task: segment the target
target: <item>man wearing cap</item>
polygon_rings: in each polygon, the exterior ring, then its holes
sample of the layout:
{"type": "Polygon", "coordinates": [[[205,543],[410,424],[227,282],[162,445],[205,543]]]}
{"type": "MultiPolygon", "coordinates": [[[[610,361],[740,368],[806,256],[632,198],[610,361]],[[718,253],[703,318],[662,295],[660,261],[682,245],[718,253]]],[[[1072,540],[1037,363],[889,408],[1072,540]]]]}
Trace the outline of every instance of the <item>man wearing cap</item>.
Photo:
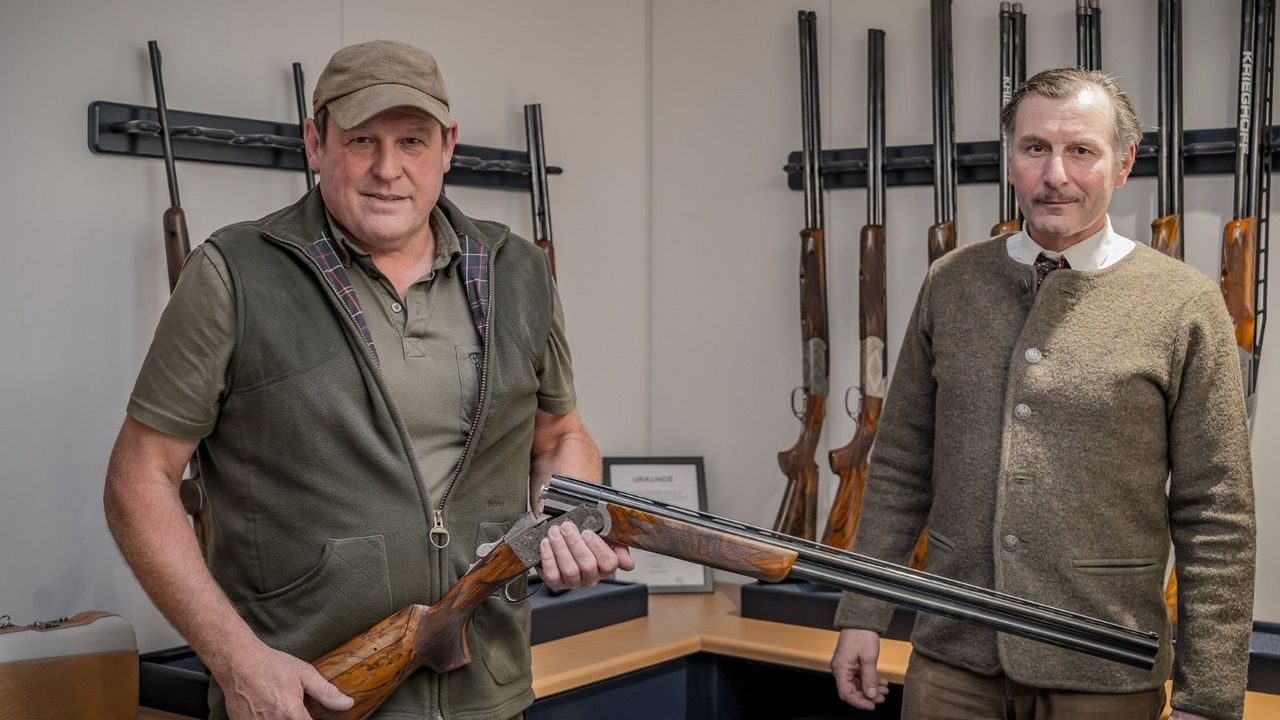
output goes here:
{"type": "MultiPolygon", "coordinates": [[[[407,604],[436,602],[475,560],[477,546],[501,537],[552,472],[598,480],[600,457],[578,414],[559,300],[545,254],[500,224],[470,219],[440,193],[458,134],[439,69],[429,53],[402,43],[374,40],[336,52],[317,82],[305,136],[307,156],[321,183],[298,202],[263,218],[223,228],[191,253],[144,362],[110,463],[105,494],[108,522],[123,554],[157,606],[212,670],[210,705],[213,718],[306,718],[304,695],[331,709],[346,709],[352,702],[314,671],[309,662],[407,604]],[[203,559],[176,493],[191,453],[197,453],[212,522],[203,559]]],[[[383,705],[379,718],[512,718],[532,702],[527,606],[490,598],[470,624],[472,663],[442,676],[418,671],[383,705]]],[[[628,553],[568,524],[543,543],[543,578],[552,588],[590,585],[616,568],[633,566],[628,553]]]]}

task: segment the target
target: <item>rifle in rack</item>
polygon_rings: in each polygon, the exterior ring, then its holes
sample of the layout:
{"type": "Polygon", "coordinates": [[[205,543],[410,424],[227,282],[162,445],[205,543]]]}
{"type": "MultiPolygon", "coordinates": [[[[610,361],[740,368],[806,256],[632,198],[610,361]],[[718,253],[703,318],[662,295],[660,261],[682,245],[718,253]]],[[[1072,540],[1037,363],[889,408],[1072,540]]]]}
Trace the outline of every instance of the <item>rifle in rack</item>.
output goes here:
{"type": "Polygon", "coordinates": [[[1158,143],[1157,166],[1157,216],[1152,223],[1152,247],[1172,257],[1182,259],[1184,253],[1182,241],[1183,161],[1181,45],[1181,0],[1158,0],[1158,46],[1157,129],[1158,143]]]}
{"type": "MultiPolygon", "coordinates": [[[[295,62],[292,66],[295,99],[298,112],[300,137],[305,137],[304,126],[308,116],[306,106],[305,83],[302,64],[295,62]]],[[[313,189],[315,184],[314,174],[309,165],[304,147],[303,154],[303,168],[308,191],[313,189]]]]}
{"type": "Polygon", "coordinates": [[[547,174],[540,104],[526,104],[524,108],[527,146],[530,168],[530,185],[534,243],[548,254],[553,278],[556,272],[554,247],[552,243],[547,174]]]}
{"type": "Polygon", "coordinates": [[[874,441],[887,384],[886,308],[885,197],[884,159],[885,155],[885,32],[871,28],[868,32],[868,101],[867,224],[861,229],[859,272],[860,400],[857,416],[845,406],[856,425],[853,437],[848,444],[829,453],[830,468],[839,478],[836,494],[823,533],[822,544],[843,549],[853,549],[867,477],[869,455],[874,441]]]}
{"type": "Polygon", "coordinates": [[[466,625],[474,610],[490,596],[540,562],[539,543],[551,526],[569,520],[614,542],[770,582],[792,579],[808,580],[1143,669],[1152,669],[1159,644],[1157,635],[1105,621],[788,536],[706,513],[693,511],[571,478],[554,476],[541,494],[550,519],[526,515],[501,540],[480,549],[482,557],[434,606],[410,605],[313,662],[318,672],[356,702],[348,711],[330,711],[307,699],[307,708],[314,718],[352,720],[367,717],[409,676],[421,666],[441,674],[470,662],[466,625]]]}
{"type": "Polygon", "coordinates": [[[808,539],[815,538],[818,471],[815,456],[824,420],[828,386],[829,349],[822,195],[816,20],[815,12],[801,10],[798,17],[800,46],[805,224],[800,233],[800,289],[803,384],[792,392],[792,411],[801,422],[801,434],[793,446],[778,453],[778,464],[788,480],[783,499],[773,527],[778,532],[808,539]],[[802,395],[802,407],[796,407],[796,394],[802,395]]]}
{"type": "MultiPolygon", "coordinates": [[[[160,128],[160,137],[165,164],[170,203],[163,216],[162,222],[168,281],[171,293],[177,285],[184,262],[191,249],[185,214],[181,206],[174,158],[169,128],[161,66],[161,54],[156,41],[148,41],[148,48],[160,128]]],[[[207,540],[210,527],[209,510],[200,481],[200,471],[197,459],[194,455],[188,463],[186,475],[179,486],[179,495],[186,512],[192,516],[193,528],[202,551],[207,547],[207,540]]]]}
{"type": "Polygon", "coordinates": [[[1221,288],[1234,325],[1249,416],[1253,413],[1258,366],[1265,323],[1266,280],[1271,142],[1271,88],[1273,68],[1275,6],[1273,0],[1242,0],[1241,39],[1233,219],[1224,228],[1221,261],[1221,288]]]}
{"type": "Polygon", "coordinates": [[[954,89],[951,34],[951,0],[931,0],[933,120],[933,157],[935,222],[928,230],[928,255],[930,263],[956,247],[955,231],[956,186],[955,165],[956,152],[954,128],[954,89]]]}

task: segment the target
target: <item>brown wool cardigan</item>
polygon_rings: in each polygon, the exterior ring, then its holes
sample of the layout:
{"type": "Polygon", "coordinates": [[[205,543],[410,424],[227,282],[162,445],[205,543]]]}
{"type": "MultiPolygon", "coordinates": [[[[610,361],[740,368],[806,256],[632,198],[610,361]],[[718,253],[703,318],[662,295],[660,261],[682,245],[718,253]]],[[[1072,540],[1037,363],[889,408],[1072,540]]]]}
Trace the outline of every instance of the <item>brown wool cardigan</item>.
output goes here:
{"type": "MultiPolygon", "coordinates": [[[[916,651],[982,675],[1001,673],[1029,686],[1100,692],[1130,692],[1157,687],[1174,671],[1174,707],[1214,717],[1237,717],[1242,713],[1253,597],[1255,533],[1249,440],[1234,333],[1217,286],[1194,269],[1141,245],[1112,266],[1094,272],[1056,271],[1035,291],[1033,269],[1009,258],[1003,237],[959,248],[930,267],[906,332],[875,444],[856,551],[903,563],[926,523],[930,542],[928,571],[1160,634],[1161,648],[1155,669],[1149,672],[923,613],[911,637],[916,651]],[[1180,609],[1178,655],[1173,659],[1162,591],[1171,538],[1177,560],[1180,609]]],[[[835,625],[886,631],[892,607],[882,602],[846,593],[835,625]]]]}

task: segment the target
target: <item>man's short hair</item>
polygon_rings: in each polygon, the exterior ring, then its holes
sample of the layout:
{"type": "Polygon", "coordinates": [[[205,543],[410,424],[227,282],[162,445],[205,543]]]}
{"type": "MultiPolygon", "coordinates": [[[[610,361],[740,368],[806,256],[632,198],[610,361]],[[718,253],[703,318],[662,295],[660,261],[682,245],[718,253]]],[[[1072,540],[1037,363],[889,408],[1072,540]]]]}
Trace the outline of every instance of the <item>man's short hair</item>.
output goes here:
{"type": "Polygon", "coordinates": [[[1101,71],[1069,67],[1047,70],[1037,73],[1016,90],[999,115],[1006,142],[1013,138],[1017,112],[1023,100],[1028,96],[1034,94],[1055,100],[1070,98],[1086,88],[1095,88],[1101,91],[1108,100],[1113,112],[1115,137],[1122,159],[1130,146],[1136,146],[1142,138],[1142,126],[1133,102],[1129,95],[1120,88],[1114,77],[1101,71]]]}

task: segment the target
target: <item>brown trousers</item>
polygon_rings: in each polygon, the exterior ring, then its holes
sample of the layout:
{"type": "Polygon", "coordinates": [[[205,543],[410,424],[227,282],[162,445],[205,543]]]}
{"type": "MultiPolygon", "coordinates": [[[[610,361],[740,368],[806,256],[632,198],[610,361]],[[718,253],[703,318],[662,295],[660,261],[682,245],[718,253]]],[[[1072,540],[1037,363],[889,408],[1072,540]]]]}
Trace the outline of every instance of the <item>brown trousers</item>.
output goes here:
{"type": "Polygon", "coordinates": [[[1024,686],[1010,680],[1005,675],[990,676],[980,675],[913,653],[905,676],[902,715],[903,720],[1118,720],[1158,719],[1164,707],[1164,687],[1136,693],[1113,694],[1050,690],[1024,686]]]}

